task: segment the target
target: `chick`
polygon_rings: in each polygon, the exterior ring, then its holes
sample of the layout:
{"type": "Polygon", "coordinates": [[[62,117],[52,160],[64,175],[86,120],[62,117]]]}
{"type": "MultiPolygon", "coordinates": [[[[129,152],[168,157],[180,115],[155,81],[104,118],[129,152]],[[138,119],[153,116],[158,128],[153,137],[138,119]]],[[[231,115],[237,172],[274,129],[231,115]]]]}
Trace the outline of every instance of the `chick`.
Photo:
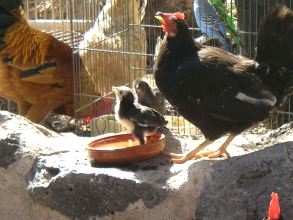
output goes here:
{"type": "Polygon", "coordinates": [[[138,103],[145,106],[152,108],[159,112],[161,114],[165,114],[166,108],[165,99],[159,91],[158,89],[152,89],[149,84],[145,81],[141,79],[136,79],[133,83],[133,87],[135,91],[137,98],[138,103]]]}
{"type": "Polygon", "coordinates": [[[155,110],[151,108],[142,105],[136,102],[133,94],[129,88],[125,86],[121,86],[119,87],[113,87],[112,89],[116,96],[115,115],[116,120],[123,126],[125,127],[139,140],[140,144],[145,144],[145,138],[153,135],[158,132],[160,128],[167,124],[167,122],[162,115],[155,110]]]}

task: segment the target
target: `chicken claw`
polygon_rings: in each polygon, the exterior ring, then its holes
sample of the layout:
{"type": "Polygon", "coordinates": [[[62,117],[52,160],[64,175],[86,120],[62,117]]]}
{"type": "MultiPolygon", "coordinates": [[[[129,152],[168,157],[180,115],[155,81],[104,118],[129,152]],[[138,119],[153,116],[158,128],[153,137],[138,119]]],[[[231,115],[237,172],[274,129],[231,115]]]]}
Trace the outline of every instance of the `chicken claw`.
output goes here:
{"type": "Polygon", "coordinates": [[[214,151],[210,151],[195,155],[195,157],[196,159],[204,157],[215,158],[222,157],[220,156],[226,155],[227,159],[228,157],[229,159],[230,155],[226,150],[229,145],[231,142],[235,137],[235,135],[234,134],[230,134],[228,137],[218,150],[214,151]]]}
{"type": "Polygon", "coordinates": [[[162,155],[166,157],[178,159],[184,157],[184,154],[178,154],[166,152],[163,152],[162,155]]]}
{"type": "Polygon", "coordinates": [[[229,153],[225,150],[217,149],[219,150],[214,151],[210,151],[195,155],[195,157],[193,158],[198,159],[204,157],[212,158],[216,158],[220,157],[225,156],[228,158],[231,157],[229,153]]]}
{"type": "Polygon", "coordinates": [[[213,142],[207,139],[198,146],[195,148],[189,151],[185,154],[177,154],[165,152],[164,151],[163,155],[169,157],[171,162],[176,163],[183,163],[195,157],[198,152],[199,152],[207,146],[213,142]]]}

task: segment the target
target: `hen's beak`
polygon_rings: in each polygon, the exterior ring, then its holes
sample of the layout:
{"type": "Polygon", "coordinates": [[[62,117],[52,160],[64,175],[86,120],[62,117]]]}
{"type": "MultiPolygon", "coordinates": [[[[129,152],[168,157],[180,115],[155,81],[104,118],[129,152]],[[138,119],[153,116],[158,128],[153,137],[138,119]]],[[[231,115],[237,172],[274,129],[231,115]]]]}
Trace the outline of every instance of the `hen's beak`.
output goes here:
{"type": "Polygon", "coordinates": [[[157,12],[155,16],[155,18],[161,22],[161,23],[165,23],[164,22],[163,16],[165,14],[161,12],[157,12]]]}
{"type": "Polygon", "coordinates": [[[116,96],[119,92],[119,91],[117,87],[113,86],[112,89],[112,90],[116,96]]]}

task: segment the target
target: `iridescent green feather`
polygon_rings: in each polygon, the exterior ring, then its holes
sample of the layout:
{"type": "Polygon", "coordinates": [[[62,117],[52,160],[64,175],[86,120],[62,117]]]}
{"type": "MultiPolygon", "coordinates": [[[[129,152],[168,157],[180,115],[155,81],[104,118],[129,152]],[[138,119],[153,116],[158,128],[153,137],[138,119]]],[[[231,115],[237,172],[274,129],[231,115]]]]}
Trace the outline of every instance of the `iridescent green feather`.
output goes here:
{"type": "Polygon", "coordinates": [[[227,11],[222,2],[222,0],[208,0],[209,2],[215,9],[219,15],[225,27],[230,34],[232,38],[237,44],[239,46],[243,48],[245,48],[244,47],[238,34],[236,26],[232,18],[227,12],[227,11]]]}

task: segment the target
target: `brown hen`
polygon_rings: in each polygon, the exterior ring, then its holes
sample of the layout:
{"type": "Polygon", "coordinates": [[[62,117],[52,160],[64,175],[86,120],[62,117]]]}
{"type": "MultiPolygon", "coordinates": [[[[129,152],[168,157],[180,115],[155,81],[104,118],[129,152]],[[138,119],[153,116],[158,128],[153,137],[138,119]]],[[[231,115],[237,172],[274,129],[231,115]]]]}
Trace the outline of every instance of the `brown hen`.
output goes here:
{"type": "MultiPolygon", "coordinates": [[[[37,123],[42,121],[48,114],[56,109],[62,107],[65,115],[73,116],[74,111],[73,106],[73,76],[74,68],[77,68],[75,73],[83,76],[78,78],[87,79],[87,83],[84,87],[87,94],[96,94],[94,86],[90,76],[84,67],[78,54],[74,53],[70,46],[58,40],[51,35],[47,33],[31,28],[23,16],[23,11],[20,7],[9,12],[0,12],[14,19],[16,21],[8,27],[0,27],[5,33],[2,39],[0,50],[0,96],[18,103],[19,114],[37,123]],[[72,65],[76,63],[80,65],[72,65]]],[[[83,110],[84,115],[90,114],[92,110],[88,108],[83,110]]],[[[83,99],[84,105],[91,100],[83,99]]]]}

